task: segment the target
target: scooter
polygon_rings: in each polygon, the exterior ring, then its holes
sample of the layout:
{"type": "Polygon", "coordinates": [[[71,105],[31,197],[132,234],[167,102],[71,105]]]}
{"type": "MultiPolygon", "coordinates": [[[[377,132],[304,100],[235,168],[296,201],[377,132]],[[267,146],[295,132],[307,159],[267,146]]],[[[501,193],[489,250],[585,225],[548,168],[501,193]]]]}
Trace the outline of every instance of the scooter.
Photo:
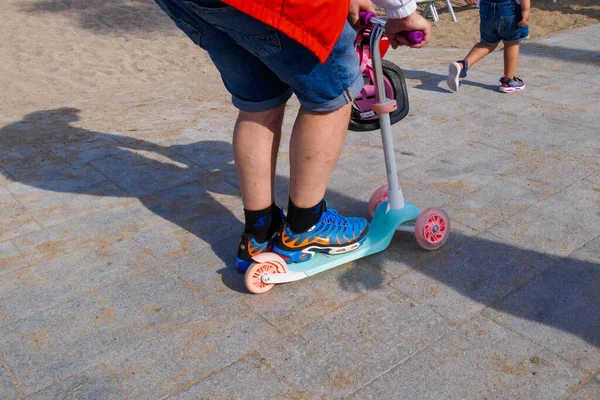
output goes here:
{"type": "MultiPolygon", "coordinates": [[[[259,294],[269,291],[274,285],[300,280],[330,269],[385,250],[390,243],[395,232],[398,231],[414,233],[418,245],[422,248],[430,251],[438,249],[446,243],[450,234],[450,219],[442,208],[430,208],[421,212],[417,206],[405,201],[399,185],[396,166],[390,116],[397,108],[396,100],[387,98],[385,88],[380,47],[380,41],[384,34],[385,19],[379,18],[373,13],[361,13],[361,18],[364,26],[373,26],[370,35],[370,49],[372,57],[373,74],[376,92],[376,102],[370,106],[377,115],[382,137],[388,184],[381,187],[374,192],[368,204],[368,210],[372,218],[370,222],[369,231],[362,245],[355,243],[356,248],[341,254],[331,254],[317,253],[308,261],[288,264],[276,253],[263,253],[253,257],[253,263],[247,270],[245,276],[245,285],[251,293],[259,294]]],[[[418,44],[422,39],[422,32],[409,32],[408,40],[418,44]]]]}

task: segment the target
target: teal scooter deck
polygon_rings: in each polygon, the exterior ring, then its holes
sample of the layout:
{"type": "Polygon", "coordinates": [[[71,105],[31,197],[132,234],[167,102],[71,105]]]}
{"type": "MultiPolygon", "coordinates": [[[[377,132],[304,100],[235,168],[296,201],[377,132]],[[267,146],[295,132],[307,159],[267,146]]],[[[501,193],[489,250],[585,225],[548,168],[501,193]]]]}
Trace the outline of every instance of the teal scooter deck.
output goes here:
{"type": "Polygon", "coordinates": [[[391,241],[394,234],[400,225],[413,220],[417,219],[421,212],[416,206],[410,203],[406,202],[403,208],[399,209],[388,209],[388,204],[385,200],[377,208],[369,227],[369,232],[363,244],[355,250],[342,254],[332,255],[321,253],[315,254],[310,260],[300,263],[295,263],[287,264],[288,273],[267,274],[262,277],[263,283],[284,283],[302,279],[350,262],[385,250],[391,241]]]}
{"type": "Polygon", "coordinates": [[[387,210],[388,202],[382,202],[377,208],[373,218],[369,226],[369,231],[363,244],[358,248],[350,252],[336,255],[331,255],[322,253],[318,253],[309,260],[305,262],[288,264],[288,270],[291,272],[304,272],[308,277],[335,267],[379,252],[385,250],[391,241],[394,234],[398,226],[406,222],[417,219],[421,211],[413,204],[406,202],[402,209],[394,210],[387,210]]]}

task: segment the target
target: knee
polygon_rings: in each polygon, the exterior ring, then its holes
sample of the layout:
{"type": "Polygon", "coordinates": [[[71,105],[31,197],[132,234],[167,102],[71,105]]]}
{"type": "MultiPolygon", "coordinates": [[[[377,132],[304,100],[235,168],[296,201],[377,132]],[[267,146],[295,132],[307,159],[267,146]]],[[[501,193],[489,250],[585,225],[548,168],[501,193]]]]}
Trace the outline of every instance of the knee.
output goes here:
{"type": "Polygon", "coordinates": [[[254,112],[243,111],[239,111],[237,122],[239,123],[242,122],[246,122],[255,123],[268,128],[273,131],[276,131],[281,129],[285,108],[285,104],[276,108],[264,111],[254,112]]]}

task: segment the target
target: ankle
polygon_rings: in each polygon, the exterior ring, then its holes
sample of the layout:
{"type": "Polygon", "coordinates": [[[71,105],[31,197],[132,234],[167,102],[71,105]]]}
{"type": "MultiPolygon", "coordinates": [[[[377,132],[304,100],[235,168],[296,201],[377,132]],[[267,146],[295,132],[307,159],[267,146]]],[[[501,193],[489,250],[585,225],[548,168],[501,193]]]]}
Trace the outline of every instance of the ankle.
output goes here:
{"type": "Polygon", "coordinates": [[[281,224],[281,215],[278,207],[274,203],[270,206],[261,210],[248,210],[244,209],[245,219],[245,232],[254,236],[255,240],[260,243],[267,241],[275,232],[281,224]]]}
{"type": "Polygon", "coordinates": [[[324,200],[322,200],[314,206],[306,208],[297,207],[290,198],[289,198],[287,221],[291,230],[296,233],[305,232],[319,221],[324,210],[324,200]]]}

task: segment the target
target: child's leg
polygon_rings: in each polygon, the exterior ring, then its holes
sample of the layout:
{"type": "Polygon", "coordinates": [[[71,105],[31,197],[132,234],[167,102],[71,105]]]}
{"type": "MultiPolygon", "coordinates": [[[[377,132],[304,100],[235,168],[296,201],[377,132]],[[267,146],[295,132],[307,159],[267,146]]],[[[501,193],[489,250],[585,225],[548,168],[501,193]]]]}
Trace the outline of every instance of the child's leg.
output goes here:
{"type": "Polygon", "coordinates": [[[515,77],[518,63],[519,56],[520,42],[508,42],[504,41],[504,75],[512,79],[515,77]]]}
{"type": "Polygon", "coordinates": [[[466,75],[467,69],[484,57],[491,53],[495,49],[497,45],[490,45],[480,42],[475,45],[464,59],[459,61],[454,62],[449,65],[449,70],[447,78],[447,83],[451,90],[456,91],[459,89],[460,83],[466,75]]]}
{"type": "Polygon", "coordinates": [[[498,44],[491,45],[481,42],[479,42],[474,46],[465,58],[468,63],[469,68],[477,62],[495,50],[498,44]]]}

